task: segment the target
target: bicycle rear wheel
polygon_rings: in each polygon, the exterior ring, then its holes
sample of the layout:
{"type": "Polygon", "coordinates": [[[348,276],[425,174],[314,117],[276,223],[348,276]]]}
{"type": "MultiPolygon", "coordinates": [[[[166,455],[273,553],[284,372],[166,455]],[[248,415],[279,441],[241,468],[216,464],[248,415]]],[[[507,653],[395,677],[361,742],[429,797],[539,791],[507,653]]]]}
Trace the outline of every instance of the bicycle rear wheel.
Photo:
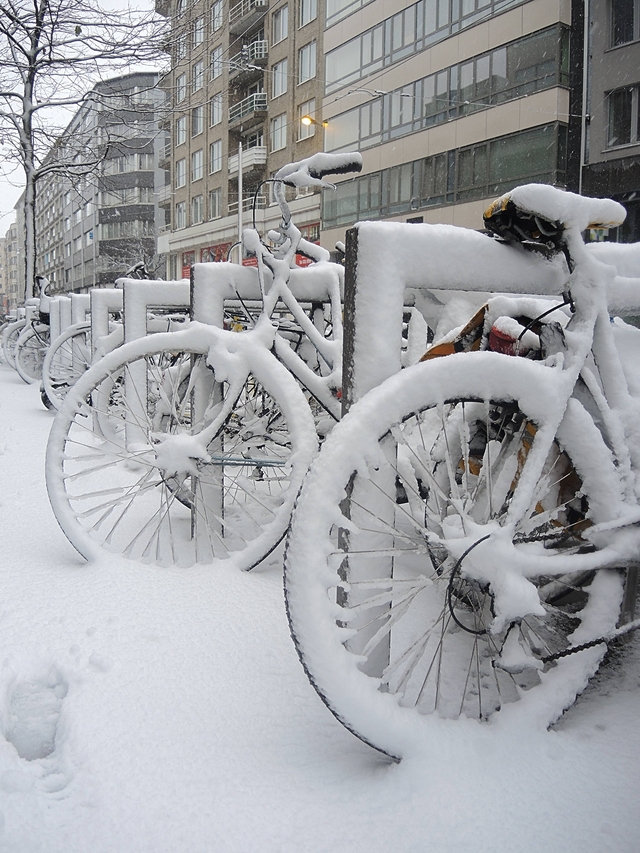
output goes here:
{"type": "Polygon", "coordinates": [[[585,686],[604,653],[604,646],[545,662],[574,643],[588,642],[616,626],[622,593],[620,572],[594,569],[611,563],[585,539],[585,530],[619,504],[619,481],[609,452],[591,419],[576,401],[571,401],[555,440],[548,427],[549,370],[535,363],[490,353],[457,356],[412,367],[370,392],[333,431],[306,479],[293,518],[285,560],[285,591],[291,630],[304,667],[318,693],[340,721],[364,741],[394,757],[403,757],[428,735],[427,720],[434,718],[509,718],[515,712],[551,724],[585,686]],[[534,466],[537,479],[526,504],[514,513],[534,466]]]}
{"type": "Polygon", "coordinates": [[[96,546],[150,563],[186,565],[232,559],[241,569],[252,569],[279,543],[287,528],[293,501],[317,446],[312,419],[293,378],[261,347],[245,336],[201,326],[194,336],[193,330],[150,336],[106,356],[74,384],[56,418],[47,449],[47,486],[56,517],[72,544],[88,559],[96,553],[96,546]],[[215,432],[206,446],[197,444],[198,436],[215,421],[215,432]]]}

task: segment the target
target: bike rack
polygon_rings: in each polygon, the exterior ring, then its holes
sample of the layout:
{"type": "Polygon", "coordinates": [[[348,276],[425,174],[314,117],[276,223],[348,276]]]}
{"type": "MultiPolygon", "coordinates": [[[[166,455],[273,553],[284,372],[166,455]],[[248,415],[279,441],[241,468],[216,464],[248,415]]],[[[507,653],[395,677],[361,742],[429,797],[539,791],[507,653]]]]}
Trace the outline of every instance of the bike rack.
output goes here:
{"type": "MultiPolygon", "coordinates": [[[[482,233],[449,225],[411,224],[392,222],[363,222],[346,231],[343,385],[343,406],[344,410],[368,391],[401,369],[402,305],[417,304],[427,320],[437,318],[449,293],[477,294],[478,308],[487,296],[501,294],[547,297],[562,294],[566,276],[562,262],[558,257],[551,260],[515,245],[506,245],[482,233]]],[[[618,275],[609,287],[608,298],[611,311],[621,316],[637,315],[640,311],[640,250],[631,252],[619,244],[607,244],[604,250],[593,245],[593,252],[604,262],[617,266],[619,258],[623,273],[635,272],[637,278],[618,275]]]]}

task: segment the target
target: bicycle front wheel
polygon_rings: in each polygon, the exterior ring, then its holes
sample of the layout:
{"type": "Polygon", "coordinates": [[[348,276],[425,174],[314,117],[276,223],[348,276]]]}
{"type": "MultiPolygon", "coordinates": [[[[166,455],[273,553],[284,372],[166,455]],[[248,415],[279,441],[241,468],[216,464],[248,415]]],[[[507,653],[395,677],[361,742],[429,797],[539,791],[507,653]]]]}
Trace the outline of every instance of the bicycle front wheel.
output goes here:
{"type": "Polygon", "coordinates": [[[45,356],[42,368],[42,381],[44,392],[52,408],[59,409],[67,393],[81,375],[85,373],[90,367],[92,358],[91,341],[91,323],[85,322],[74,325],[58,336],[49,348],[45,356]]]}
{"type": "Polygon", "coordinates": [[[285,557],[285,587],[290,626],[303,666],[322,698],[339,720],[366,742],[397,758],[407,754],[430,732],[426,722],[436,717],[485,719],[530,713],[550,725],[584,687],[604,654],[604,645],[564,658],[555,657],[574,643],[584,643],[615,627],[622,593],[620,573],[594,568],[606,563],[584,536],[590,525],[619,503],[619,482],[610,454],[592,421],[577,401],[571,401],[555,439],[549,414],[550,370],[540,365],[492,353],[459,355],[411,367],[368,394],[332,432],[307,477],[294,514],[285,557]],[[535,463],[536,483],[530,482],[535,463]]]}
{"type": "Polygon", "coordinates": [[[23,380],[30,384],[40,380],[42,376],[43,363],[50,341],[50,329],[48,325],[38,324],[25,330],[20,336],[16,344],[14,356],[16,370],[23,380]]]}
{"type": "Polygon", "coordinates": [[[9,365],[15,369],[15,351],[18,340],[26,324],[26,320],[22,319],[7,325],[3,331],[2,342],[4,356],[9,365]]]}
{"type": "Polygon", "coordinates": [[[52,506],[62,529],[75,547],[88,559],[96,553],[96,546],[150,563],[186,565],[232,559],[241,569],[252,569],[280,542],[287,528],[293,501],[317,446],[312,417],[294,380],[264,348],[243,335],[202,327],[193,335],[193,330],[155,335],[122,347],[108,355],[76,382],[56,417],[47,449],[47,483],[52,506]],[[214,422],[218,424],[205,446],[198,445],[198,436],[214,422]],[[175,454],[184,456],[176,463],[175,454]]]}

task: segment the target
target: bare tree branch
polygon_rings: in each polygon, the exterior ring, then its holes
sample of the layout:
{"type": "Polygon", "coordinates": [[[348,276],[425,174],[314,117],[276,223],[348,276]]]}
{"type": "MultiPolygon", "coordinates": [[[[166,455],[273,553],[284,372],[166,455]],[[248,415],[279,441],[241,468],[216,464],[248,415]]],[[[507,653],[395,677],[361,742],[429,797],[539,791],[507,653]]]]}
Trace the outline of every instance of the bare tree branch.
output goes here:
{"type": "Polygon", "coordinates": [[[25,296],[32,295],[36,269],[36,239],[35,206],[38,181],[53,172],[75,176],[88,174],[96,170],[108,146],[102,146],[100,153],[91,147],[91,139],[65,139],[65,129],[77,107],[100,97],[94,92],[88,92],[91,86],[109,77],[135,69],[157,70],[166,36],[166,20],[154,14],[135,11],[108,11],[92,0],[0,0],[0,140],[3,144],[3,159],[20,166],[24,174],[25,262],[25,296]]]}

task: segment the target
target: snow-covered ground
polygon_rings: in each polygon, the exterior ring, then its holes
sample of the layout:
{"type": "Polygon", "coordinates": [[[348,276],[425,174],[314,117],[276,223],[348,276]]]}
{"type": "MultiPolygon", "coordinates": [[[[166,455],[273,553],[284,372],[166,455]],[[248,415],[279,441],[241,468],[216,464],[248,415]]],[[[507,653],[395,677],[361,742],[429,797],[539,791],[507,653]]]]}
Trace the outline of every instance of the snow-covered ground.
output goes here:
{"type": "Polygon", "coordinates": [[[229,568],[160,569],[109,556],[87,567],[58,529],[47,499],[43,474],[44,449],[52,415],[41,406],[37,387],[25,385],[8,365],[0,365],[0,849],[4,853],[173,853],[468,853],[638,853],[640,846],[640,636],[621,647],[600,679],[549,733],[519,728],[505,734],[472,722],[438,727],[438,735],[428,752],[392,765],[339,726],[308,684],[289,637],[283,603],[280,553],[271,557],[265,568],[246,575],[229,568]]]}

